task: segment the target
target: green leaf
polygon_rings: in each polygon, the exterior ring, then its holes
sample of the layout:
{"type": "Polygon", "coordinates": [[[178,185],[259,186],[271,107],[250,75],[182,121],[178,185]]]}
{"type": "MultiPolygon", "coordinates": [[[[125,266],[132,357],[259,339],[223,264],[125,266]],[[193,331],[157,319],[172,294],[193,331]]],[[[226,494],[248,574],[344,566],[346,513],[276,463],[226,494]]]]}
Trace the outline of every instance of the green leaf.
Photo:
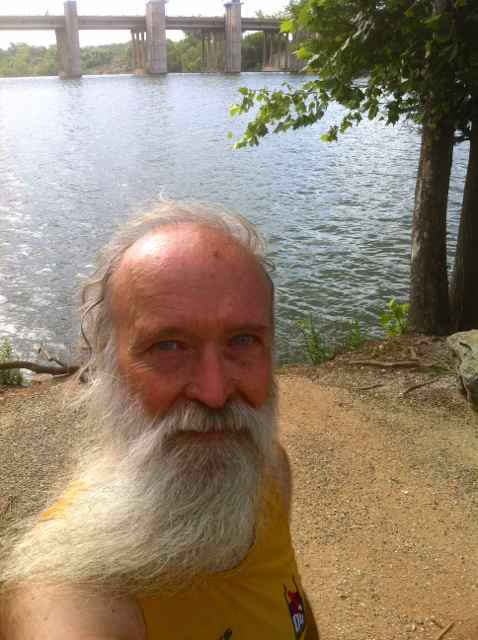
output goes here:
{"type": "Polygon", "coordinates": [[[291,32],[294,31],[294,27],[295,25],[294,20],[290,19],[291,20],[285,20],[281,23],[280,27],[280,31],[283,33],[291,32]]]}
{"type": "Polygon", "coordinates": [[[440,24],[442,20],[442,15],[441,13],[437,13],[429,18],[424,20],[423,23],[425,26],[433,30],[438,30],[440,26],[440,24]]]}

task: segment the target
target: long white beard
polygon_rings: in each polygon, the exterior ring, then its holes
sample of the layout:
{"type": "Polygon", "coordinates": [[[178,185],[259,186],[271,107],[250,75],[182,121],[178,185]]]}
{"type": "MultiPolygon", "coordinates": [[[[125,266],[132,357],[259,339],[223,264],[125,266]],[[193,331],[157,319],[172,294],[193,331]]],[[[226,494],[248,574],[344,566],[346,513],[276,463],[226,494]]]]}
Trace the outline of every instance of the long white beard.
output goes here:
{"type": "Polygon", "coordinates": [[[229,402],[222,410],[211,410],[195,402],[180,405],[164,417],[152,421],[146,417],[135,401],[125,400],[125,392],[120,382],[111,383],[108,411],[102,406],[103,424],[97,425],[102,434],[99,445],[81,458],[74,478],[82,488],[64,513],[54,518],[37,521],[18,539],[0,575],[0,581],[12,585],[33,581],[58,584],[81,584],[117,592],[133,593],[160,590],[175,590],[188,583],[194,576],[218,572],[236,565],[243,559],[252,543],[261,505],[265,471],[270,465],[276,441],[276,405],[274,387],[267,403],[257,410],[240,401],[229,402]],[[193,432],[219,432],[213,436],[199,436],[193,432]]]}

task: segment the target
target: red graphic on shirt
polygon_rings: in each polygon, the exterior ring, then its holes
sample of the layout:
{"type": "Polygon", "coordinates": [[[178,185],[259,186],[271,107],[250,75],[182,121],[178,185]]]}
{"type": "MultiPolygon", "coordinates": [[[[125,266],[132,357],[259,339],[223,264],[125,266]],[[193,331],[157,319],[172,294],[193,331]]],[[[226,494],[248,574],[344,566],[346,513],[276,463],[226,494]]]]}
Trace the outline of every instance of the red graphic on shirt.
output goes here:
{"type": "Polygon", "coordinates": [[[293,575],[292,580],[296,591],[291,591],[283,584],[284,595],[291,619],[295,637],[296,640],[299,640],[304,632],[305,628],[305,613],[304,602],[301,594],[295,580],[293,575]]]}

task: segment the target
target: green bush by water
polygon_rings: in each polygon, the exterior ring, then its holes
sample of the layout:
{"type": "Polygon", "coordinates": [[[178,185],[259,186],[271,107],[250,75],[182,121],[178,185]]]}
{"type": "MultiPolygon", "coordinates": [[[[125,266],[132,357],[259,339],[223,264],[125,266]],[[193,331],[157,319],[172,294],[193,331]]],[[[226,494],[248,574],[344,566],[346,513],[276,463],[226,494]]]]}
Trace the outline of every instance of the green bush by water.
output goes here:
{"type": "Polygon", "coordinates": [[[385,311],[380,315],[380,322],[389,337],[393,337],[402,335],[406,333],[408,329],[408,317],[410,304],[406,303],[400,304],[394,297],[387,302],[385,311]]]}
{"type": "MultiPolygon", "coordinates": [[[[320,320],[309,314],[295,322],[295,328],[299,335],[301,346],[301,360],[307,360],[315,366],[333,358],[340,352],[359,350],[369,337],[367,329],[356,319],[336,328],[335,332],[335,338],[330,338],[330,330],[328,336],[320,325],[320,320]]],[[[378,318],[388,337],[404,335],[408,329],[408,323],[409,303],[398,303],[394,297],[386,303],[385,311],[378,318]]]]}
{"type": "MultiPolygon", "coordinates": [[[[7,370],[0,370],[0,385],[20,385],[24,383],[24,378],[21,372],[17,369],[11,369],[7,370]]],[[[16,356],[15,355],[11,343],[6,337],[0,344],[0,362],[6,362],[14,360],[16,356]]]]}
{"type": "Polygon", "coordinates": [[[359,349],[368,338],[367,330],[362,327],[358,319],[347,323],[336,331],[337,338],[333,340],[320,328],[319,323],[310,313],[306,316],[296,321],[295,327],[299,334],[301,342],[302,350],[307,359],[314,365],[318,365],[335,357],[337,353],[359,349]]]}

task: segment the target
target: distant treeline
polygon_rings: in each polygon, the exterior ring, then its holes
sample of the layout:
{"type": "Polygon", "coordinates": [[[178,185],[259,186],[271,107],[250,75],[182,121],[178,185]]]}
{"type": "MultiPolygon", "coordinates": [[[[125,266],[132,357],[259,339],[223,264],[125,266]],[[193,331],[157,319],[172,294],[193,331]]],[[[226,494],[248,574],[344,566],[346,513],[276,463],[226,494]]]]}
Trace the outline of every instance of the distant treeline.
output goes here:
{"type": "MultiPolygon", "coordinates": [[[[11,44],[7,50],[0,49],[0,77],[37,76],[58,75],[57,49],[56,45],[45,47],[30,46],[23,43],[11,44]]],[[[81,52],[82,73],[86,74],[129,73],[134,72],[131,44],[127,43],[82,47],[81,52]]],[[[186,35],[184,39],[179,41],[168,40],[168,71],[173,72],[201,72],[202,47],[201,38],[193,35],[186,35]]],[[[244,71],[260,70],[262,65],[262,49],[263,37],[262,33],[253,33],[244,37],[242,51],[242,67],[244,71]]]]}

